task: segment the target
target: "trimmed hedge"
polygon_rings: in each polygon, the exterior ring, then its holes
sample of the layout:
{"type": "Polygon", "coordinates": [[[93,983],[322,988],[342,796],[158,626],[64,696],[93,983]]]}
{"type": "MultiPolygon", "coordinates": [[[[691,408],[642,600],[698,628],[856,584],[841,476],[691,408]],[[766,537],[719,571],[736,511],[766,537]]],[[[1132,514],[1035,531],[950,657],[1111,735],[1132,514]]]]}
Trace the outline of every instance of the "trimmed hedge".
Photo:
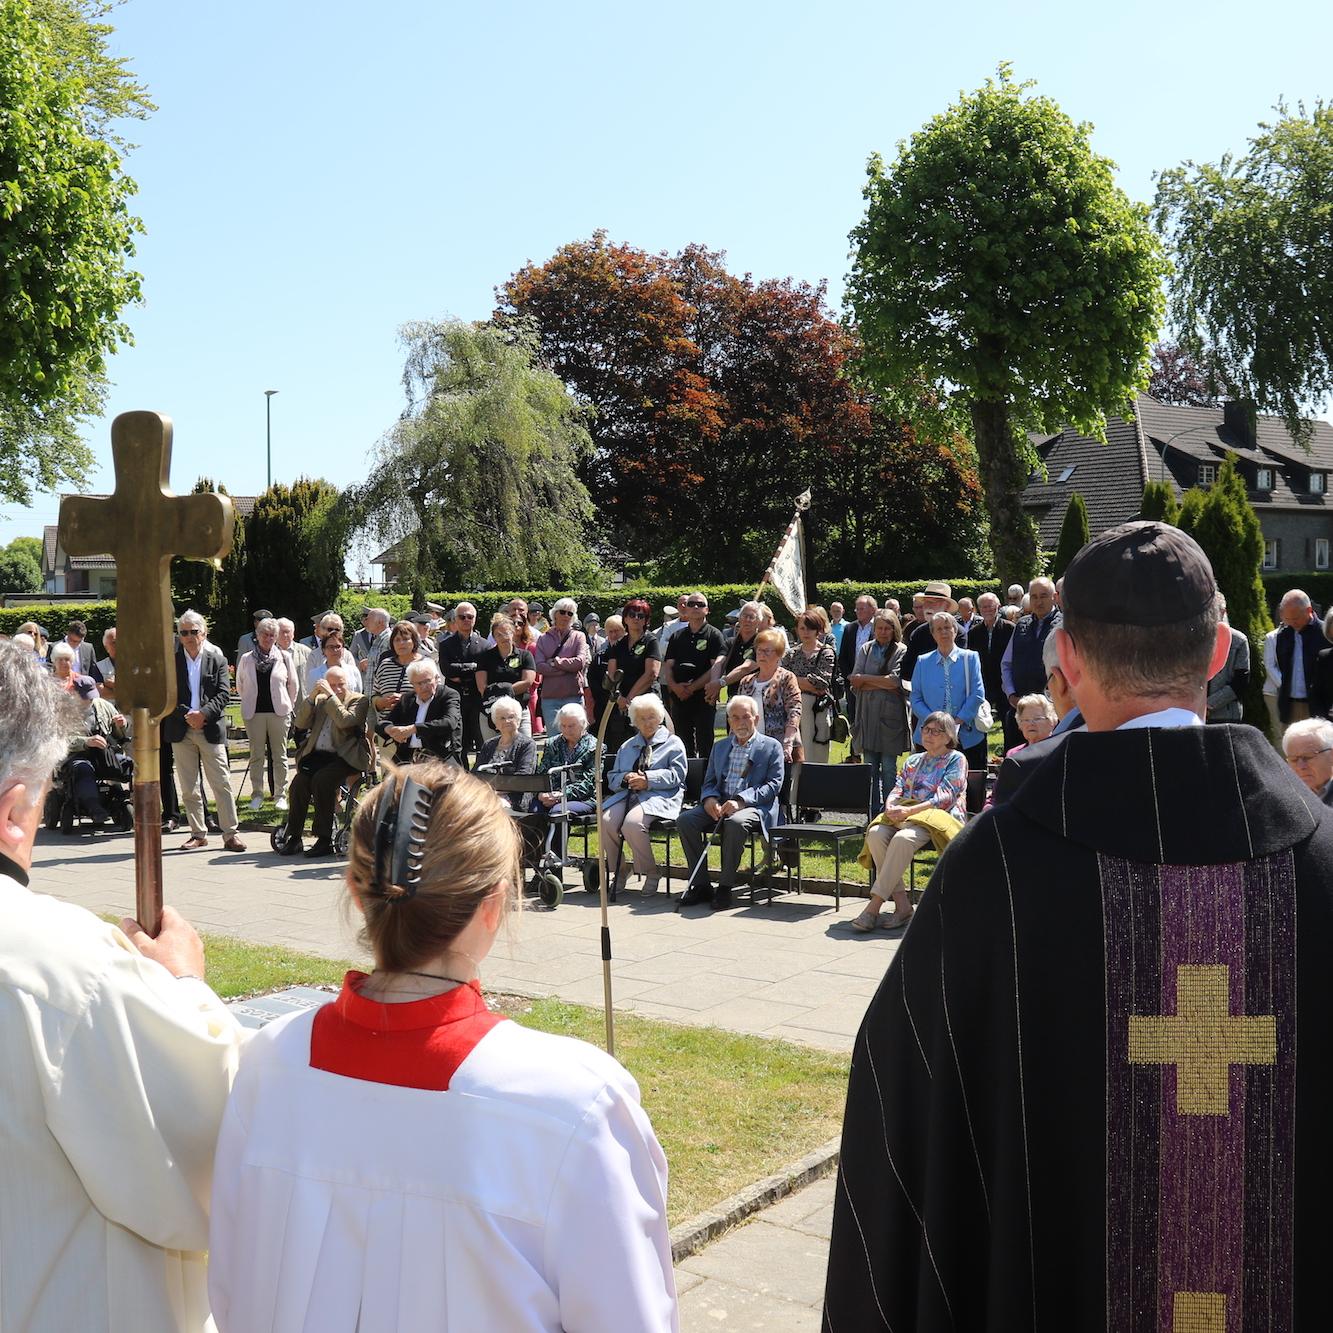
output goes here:
{"type": "Polygon", "coordinates": [[[101,656],[102,637],[105,631],[116,624],[116,604],[113,600],[83,604],[72,603],[46,604],[30,604],[0,609],[0,633],[13,636],[22,624],[32,621],[44,627],[49,633],[52,642],[64,637],[68,623],[73,620],[81,620],[87,624],[89,638],[101,656]]]}
{"type": "MultiPolygon", "coordinates": [[[[487,633],[491,616],[517,596],[542,603],[548,615],[553,602],[564,596],[572,596],[580,607],[580,617],[594,610],[604,619],[618,612],[631,597],[645,597],[654,608],[653,624],[660,623],[661,609],[685,592],[702,591],[709,600],[712,621],[719,624],[728,612],[754,596],[754,584],[699,585],[695,584],[649,585],[639,584],[610,589],[584,590],[553,589],[526,592],[432,593],[428,600],[449,608],[465,600],[477,607],[479,632],[487,633]]],[[[851,620],[855,598],[862,593],[873,595],[881,605],[888,597],[897,597],[906,610],[914,593],[922,590],[925,580],[906,582],[823,582],[817,588],[820,604],[826,607],[834,600],[844,603],[846,618],[851,620]]],[[[359,627],[361,610],[369,605],[383,607],[397,620],[413,610],[408,595],[346,590],[338,596],[337,611],[350,626],[359,627]]],[[[1000,593],[999,585],[993,580],[964,579],[950,582],[954,597],[976,597],[987,591],[1000,593]]],[[[761,599],[772,609],[779,623],[791,624],[794,620],[771,587],[765,589],[761,599]]]]}

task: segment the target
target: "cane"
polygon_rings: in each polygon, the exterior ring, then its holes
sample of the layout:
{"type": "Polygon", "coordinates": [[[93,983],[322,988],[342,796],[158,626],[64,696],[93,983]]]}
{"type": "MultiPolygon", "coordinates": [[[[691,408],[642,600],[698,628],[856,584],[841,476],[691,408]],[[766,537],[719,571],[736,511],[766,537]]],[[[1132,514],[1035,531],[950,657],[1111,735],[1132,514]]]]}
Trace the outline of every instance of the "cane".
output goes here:
{"type": "Polygon", "coordinates": [[[698,859],[675,906],[676,913],[680,911],[685,895],[689,892],[700,869],[706,864],[709,853],[723,825],[723,819],[719,818],[708,835],[701,855],[698,859]]]}
{"type": "Polygon", "coordinates": [[[601,925],[601,947],[603,978],[606,1044],[608,1054],[614,1056],[614,1026],[612,1000],[611,962],[611,938],[608,919],[608,869],[605,848],[600,833],[600,816],[602,806],[605,732],[609,718],[617,705],[614,691],[604,712],[596,735],[595,768],[594,816],[599,825],[597,862],[598,866],[601,925]]]}

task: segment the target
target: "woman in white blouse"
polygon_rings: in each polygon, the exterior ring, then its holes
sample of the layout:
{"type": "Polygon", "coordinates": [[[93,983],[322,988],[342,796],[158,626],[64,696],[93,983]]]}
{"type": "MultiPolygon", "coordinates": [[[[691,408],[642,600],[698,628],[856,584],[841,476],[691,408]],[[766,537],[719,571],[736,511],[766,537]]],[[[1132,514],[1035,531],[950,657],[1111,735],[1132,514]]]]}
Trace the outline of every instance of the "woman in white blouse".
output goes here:
{"type": "Polygon", "coordinates": [[[666,1209],[666,1163],[630,1075],[610,1057],[585,1043],[532,1030],[486,1009],[478,971],[515,903],[520,874],[518,833],[492,789],[456,767],[428,762],[397,770],[364,799],[353,825],[346,890],[365,921],[362,940],[377,964],[369,974],[349,972],[335,1001],[264,1027],[250,1041],[225,1115],[214,1172],[209,1287],[219,1332],[426,1333],[433,1331],[655,1333],[678,1328],[666,1209]]]}

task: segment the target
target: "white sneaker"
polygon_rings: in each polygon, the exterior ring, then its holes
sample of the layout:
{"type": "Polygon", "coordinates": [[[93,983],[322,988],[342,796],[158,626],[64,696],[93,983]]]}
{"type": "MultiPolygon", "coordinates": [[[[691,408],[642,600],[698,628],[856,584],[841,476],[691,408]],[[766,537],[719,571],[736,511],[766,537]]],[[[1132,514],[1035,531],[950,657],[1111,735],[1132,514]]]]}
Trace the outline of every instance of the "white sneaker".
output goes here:
{"type": "Polygon", "coordinates": [[[258,811],[262,808],[263,800],[261,796],[257,794],[250,799],[249,808],[252,811],[258,811]]]}
{"type": "Polygon", "coordinates": [[[277,798],[274,804],[276,811],[285,812],[290,808],[287,800],[285,796],[277,798]]]}

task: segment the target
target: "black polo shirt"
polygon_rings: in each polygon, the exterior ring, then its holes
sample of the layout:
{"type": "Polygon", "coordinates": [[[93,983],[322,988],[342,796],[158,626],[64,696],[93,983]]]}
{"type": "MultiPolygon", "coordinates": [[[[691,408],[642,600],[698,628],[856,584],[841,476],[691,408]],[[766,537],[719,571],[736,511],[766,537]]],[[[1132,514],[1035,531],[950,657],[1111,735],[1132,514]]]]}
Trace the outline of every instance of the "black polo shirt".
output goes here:
{"type": "Polygon", "coordinates": [[[687,624],[673,634],[666,648],[664,661],[671,663],[674,682],[680,684],[692,683],[707,675],[714,660],[725,653],[725,643],[721,631],[706,622],[695,632],[687,624]]]}
{"type": "Polygon", "coordinates": [[[662,647],[657,635],[646,631],[631,648],[628,634],[622,637],[608,652],[608,660],[613,660],[617,663],[619,695],[626,698],[643,675],[648,661],[661,661],[663,657],[662,647]]]}
{"type": "Polygon", "coordinates": [[[535,671],[535,660],[531,652],[514,644],[509,653],[502,657],[498,646],[493,646],[485,650],[477,660],[476,669],[486,674],[488,687],[498,684],[514,684],[520,682],[525,671],[535,671]]]}

